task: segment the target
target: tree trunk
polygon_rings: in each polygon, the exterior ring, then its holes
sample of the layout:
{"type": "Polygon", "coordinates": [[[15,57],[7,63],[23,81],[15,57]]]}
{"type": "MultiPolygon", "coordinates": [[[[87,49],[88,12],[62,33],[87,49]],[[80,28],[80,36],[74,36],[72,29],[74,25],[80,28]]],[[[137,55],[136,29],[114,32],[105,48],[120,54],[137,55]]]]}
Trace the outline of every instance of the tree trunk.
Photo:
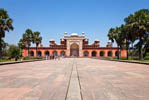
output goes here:
{"type": "Polygon", "coordinates": [[[29,53],[29,43],[28,46],[28,58],[30,56],[29,53]]]}
{"type": "Polygon", "coordinates": [[[2,38],[0,36],[0,60],[2,56],[2,38]]]}
{"type": "Polygon", "coordinates": [[[126,44],[127,56],[127,61],[129,57],[128,51],[129,47],[128,41],[126,44]]]}
{"type": "Polygon", "coordinates": [[[38,47],[37,49],[38,44],[36,44],[36,58],[37,56],[37,51],[38,47]]]}
{"type": "Polygon", "coordinates": [[[117,43],[117,53],[118,51],[117,59],[119,59],[119,45],[117,43]]]}
{"type": "Polygon", "coordinates": [[[120,58],[121,56],[121,52],[122,46],[120,46],[120,58]]]}
{"type": "Polygon", "coordinates": [[[142,55],[142,39],[143,38],[139,37],[139,59],[141,60],[143,58],[142,55]]]}
{"type": "Polygon", "coordinates": [[[133,41],[131,44],[132,49],[131,50],[131,58],[133,58],[133,41]]]}

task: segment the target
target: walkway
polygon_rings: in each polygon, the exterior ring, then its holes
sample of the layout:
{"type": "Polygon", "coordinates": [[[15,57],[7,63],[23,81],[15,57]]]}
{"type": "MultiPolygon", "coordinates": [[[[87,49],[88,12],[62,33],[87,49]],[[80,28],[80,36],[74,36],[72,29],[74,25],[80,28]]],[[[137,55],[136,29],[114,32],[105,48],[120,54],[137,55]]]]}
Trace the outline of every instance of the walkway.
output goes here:
{"type": "Polygon", "coordinates": [[[147,65],[135,64],[119,62],[107,61],[100,60],[96,59],[84,58],[65,58],[58,61],[51,60],[49,61],[41,61],[24,63],[8,65],[4,65],[0,66],[0,100],[148,100],[149,96],[149,66],[147,65]]]}

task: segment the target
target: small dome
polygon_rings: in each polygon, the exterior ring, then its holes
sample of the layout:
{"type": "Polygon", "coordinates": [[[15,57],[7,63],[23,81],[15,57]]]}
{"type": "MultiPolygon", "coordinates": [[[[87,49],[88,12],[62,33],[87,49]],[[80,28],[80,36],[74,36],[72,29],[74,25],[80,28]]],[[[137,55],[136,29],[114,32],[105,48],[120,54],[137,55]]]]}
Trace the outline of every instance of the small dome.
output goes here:
{"type": "Polygon", "coordinates": [[[71,36],[78,36],[78,34],[76,33],[72,33],[71,36]]]}
{"type": "Polygon", "coordinates": [[[109,43],[113,41],[109,40],[108,40],[109,43]]]}
{"type": "Polygon", "coordinates": [[[56,41],[53,39],[49,40],[52,41],[56,41]]]}
{"type": "Polygon", "coordinates": [[[98,42],[100,41],[96,39],[95,41],[99,41],[98,42]]]}

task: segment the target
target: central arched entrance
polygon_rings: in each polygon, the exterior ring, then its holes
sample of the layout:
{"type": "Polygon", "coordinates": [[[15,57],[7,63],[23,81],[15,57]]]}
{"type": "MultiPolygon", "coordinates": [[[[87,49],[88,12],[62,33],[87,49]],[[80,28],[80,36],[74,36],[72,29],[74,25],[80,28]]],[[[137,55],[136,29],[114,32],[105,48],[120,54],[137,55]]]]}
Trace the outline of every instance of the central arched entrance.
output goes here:
{"type": "Polygon", "coordinates": [[[71,45],[70,48],[70,56],[78,57],[79,55],[79,45],[75,43],[71,45]]]}

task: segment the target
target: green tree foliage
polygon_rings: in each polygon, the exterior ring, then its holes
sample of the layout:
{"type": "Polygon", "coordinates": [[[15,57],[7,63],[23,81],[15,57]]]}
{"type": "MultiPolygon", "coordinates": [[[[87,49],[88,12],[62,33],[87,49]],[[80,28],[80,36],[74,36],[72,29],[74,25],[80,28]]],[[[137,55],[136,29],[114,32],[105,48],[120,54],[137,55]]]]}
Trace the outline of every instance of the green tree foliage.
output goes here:
{"type": "Polygon", "coordinates": [[[11,44],[8,50],[8,54],[10,59],[15,58],[16,62],[21,56],[21,50],[18,46],[12,45],[11,44]]]}
{"type": "Polygon", "coordinates": [[[40,43],[41,43],[42,39],[41,35],[40,37],[40,32],[36,31],[38,32],[34,32],[30,29],[27,29],[20,40],[18,44],[21,49],[26,48],[27,46],[28,50],[28,57],[29,55],[29,49],[31,45],[31,43],[35,43],[36,45],[36,56],[37,54],[37,48],[40,43]]]}
{"type": "MultiPolygon", "coordinates": [[[[144,48],[143,49],[144,53],[143,57],[146,57],[147,55],[148,52],[149,54],[149,36],[147,36],[146,38],[145,36],[144,43],[144,48]]],[[[149,56],[149,55],[148,54],[148,56],[149,56]]]]}
{"type": "Polygon", "coordinates": [[[20,48],[24,48],[27,47],[28,49],[28,57],[29,55],[29,48],[33,40],[33,33],[31,29],[27,29],[23,35],[21,40],[20,38],[20,40],[18,44],[20,48]]]}
{"type": "Polygon", "coordinates": [[[9,31],[14,29],[12,25],[13,21],[10,17],[9,19],[9,16],[6,10],[2,9],[0,9],[0,59],[2,55],[2,38],[6,37],[5,36],[6,31],[8,31],[9,33],[9,31]]]}
{"type": "MultiPolygon", "coordinates": [[[[117,44],[117,51],[122,52],[120,51],[119,50],[120,47],[121,49],[124,43],[124,39],[122,35],[122,31],[123,32],[121,28],[122,27],[118,27],[114,28],[111,28],[108,33],[109,40],[113,41],[111,42],[116,42],[117,44]]],[[[120,54],[119,52],[117,57],[118,57],[118,60],[120,55],[119,54],[120,54]]]]}
{"type": "Polygon", "coordinates": [[[26,47],[26,42],[22,39],[20,39],[18,45],[21,49],[22,49],[26,47]]]}
{"type": "Polygon", "coordinates": [[[133,31],[133,37],[139,40],[138,44],[139,46],[138,45],[139,55],[139,59],[142,59],[143,57],[142,49],[144,45],[145,39],[149,34],[148,35],[149,29],[149,9],[144,9],[140,10],[136,12],[133,14],[132,14],[123,20],[127,23],[125,24],[131,26],[130,30],[133,31]]]}
{"type": "Polygon", "coordinates": [[[8,43],[6,43],[2,38],[1,40],[2,46],[2,50],[6,48],[7,45],[8,47],[8,43]]]}
{"type": "Polygon", "coordinates": [[[34,32],[33,35],[33,43],[37,44],[36,45],[36,57],[37,55],[37,48],[40,43],[41,43],[42,39],[41,35],[40,37],[40,32],[34,32]]]}
{"type": "Polygon", "coordinates": [[[3,39],[1,40],[2,46],[2,54],[0,55],[4,56],[8,56],[8,54],[6,48],[8,46],[8,42],[7,44],[3,39]]]}
{"type": "Polygon", "coordinates": [[[139,53],[139,59],[142,59],[143,55],[142,50],[143,52],[143,47],[144,49],[145,54],[146,52],[147,51],[149,46],[149,41],[148,43],[149,37],[148,39],[149,35],[149,9],[143,9],[138,11],[133,14],[132,14],[124,19],[124,20],[126,24],[119,26],[121,27],[111,28],[109,31],[108,35],[109,39],[113,42],[115,41],[117,44],[118,45],[124,45],[124,44],[126,45],[127,53],[127,60],[128,58],[128,52],[130,44],[132,44],[132,48],[133,48],[133,44],[136,43],[136,48],[138,49],[139,53]]]}

